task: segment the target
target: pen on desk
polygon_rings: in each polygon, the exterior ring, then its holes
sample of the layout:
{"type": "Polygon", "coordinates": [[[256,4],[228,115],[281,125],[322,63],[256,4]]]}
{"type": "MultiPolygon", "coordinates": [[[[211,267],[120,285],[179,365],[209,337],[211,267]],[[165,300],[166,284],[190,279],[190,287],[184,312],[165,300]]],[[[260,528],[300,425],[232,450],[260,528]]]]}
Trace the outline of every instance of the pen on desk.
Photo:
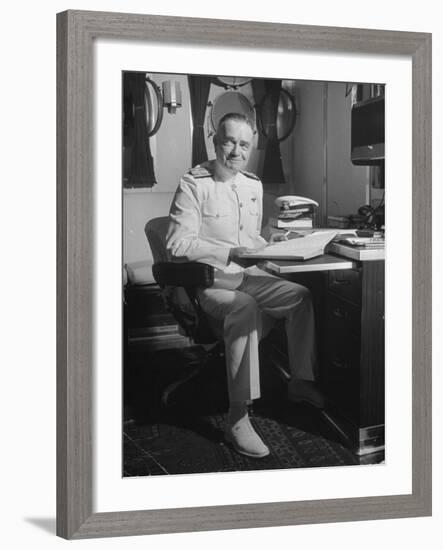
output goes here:
{"type": "Polygon", "coordinates": [[[293,233],[297,236],[295,237],[300,237],[304,236],[297,231],[292,230],[288,230],[283,234],[285,238],[286,236],[287,238],[290,233],[293,233]]]}

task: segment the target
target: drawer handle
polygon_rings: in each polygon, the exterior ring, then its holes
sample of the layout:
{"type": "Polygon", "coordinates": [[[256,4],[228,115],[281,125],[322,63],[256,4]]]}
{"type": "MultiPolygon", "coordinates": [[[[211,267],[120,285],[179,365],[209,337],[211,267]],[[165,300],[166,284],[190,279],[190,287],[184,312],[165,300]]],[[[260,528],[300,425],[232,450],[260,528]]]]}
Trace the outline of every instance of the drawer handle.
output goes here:
{"type": "Polygon", "coordinates": [[[333,315],[338,318],[343,319],[347,317],[346,312],[344,312],[339,308],[335,308],[333,311],[333,315]]]}
{"type": "Polygon", "coordinates": [[[336,359],[332,361],[332,366],[337,368],[344,369],[349,367],[349,364],[347,363],[336,359]]]}
{"type": "Polygon", "coordinates": [[[347,279],[341,279],[335,278],[334,281],[334,283],[342,286],[349,286],[351,283],[351,281],[347,279]]]}

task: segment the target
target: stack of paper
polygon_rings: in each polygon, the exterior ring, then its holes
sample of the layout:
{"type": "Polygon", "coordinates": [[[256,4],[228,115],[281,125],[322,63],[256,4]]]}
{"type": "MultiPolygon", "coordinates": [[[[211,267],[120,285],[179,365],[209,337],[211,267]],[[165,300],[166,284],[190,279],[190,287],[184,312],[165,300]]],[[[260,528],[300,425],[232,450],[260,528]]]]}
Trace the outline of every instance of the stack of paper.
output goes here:
{"type": "Polygon", "coordinates": [[[262,249],[245,253],[241,257],[247,259],[278,259],[301,260],[305,260],[323,255],[326,244],[333,240],[338,231],[324,231],[318,232],[314,231],[302,237],[279,242],[268,245],[262,249]]]}
{"type": "Polygon", "coordinates": [[[352,246],[362,246],[366,248],[384,248],[385,244],[384,238],[372,237],[358,237],[352,238],[353,237],[341,238],[338,242],[352,246]]]}

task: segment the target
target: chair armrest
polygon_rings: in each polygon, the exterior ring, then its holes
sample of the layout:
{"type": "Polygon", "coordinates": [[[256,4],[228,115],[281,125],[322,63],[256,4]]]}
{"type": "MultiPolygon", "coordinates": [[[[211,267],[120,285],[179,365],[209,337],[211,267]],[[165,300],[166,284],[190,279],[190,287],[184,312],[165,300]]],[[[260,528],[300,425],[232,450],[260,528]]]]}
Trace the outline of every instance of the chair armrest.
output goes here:
{"type": "Polygon", "coordinates": [[[195,287],[205,288],[213,286],[214,281],[214,268],[207,264],[195,262],[185,262],[181,263],[169,262],[161,262],[153,265],[152,269],[153,275],[157,283],[161,286],[177,286],[190,288],[195,287]]]}

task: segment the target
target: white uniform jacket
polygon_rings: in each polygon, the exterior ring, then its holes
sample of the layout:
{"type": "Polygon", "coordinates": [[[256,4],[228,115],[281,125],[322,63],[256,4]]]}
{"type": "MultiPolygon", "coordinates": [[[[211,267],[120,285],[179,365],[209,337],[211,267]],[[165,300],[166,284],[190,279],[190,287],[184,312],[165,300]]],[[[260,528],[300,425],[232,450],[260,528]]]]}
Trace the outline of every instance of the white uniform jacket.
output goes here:
{"type": "Polygon", "coordinates": [[[215,269],[214,288],[236,288],[243,280],[243,268],[228,259],[230,248],[242,246],[255,248],[266,243],[261,236],[263,188],[260,180],[253,174],[246,172],[239,172],[228,182],[216,181],[213,175],[213,161],[196,166],[182,177],[170,209],[170,223],[166,241],[167,249],[173,260],[194,261],[212,265],[215,269]]]}

